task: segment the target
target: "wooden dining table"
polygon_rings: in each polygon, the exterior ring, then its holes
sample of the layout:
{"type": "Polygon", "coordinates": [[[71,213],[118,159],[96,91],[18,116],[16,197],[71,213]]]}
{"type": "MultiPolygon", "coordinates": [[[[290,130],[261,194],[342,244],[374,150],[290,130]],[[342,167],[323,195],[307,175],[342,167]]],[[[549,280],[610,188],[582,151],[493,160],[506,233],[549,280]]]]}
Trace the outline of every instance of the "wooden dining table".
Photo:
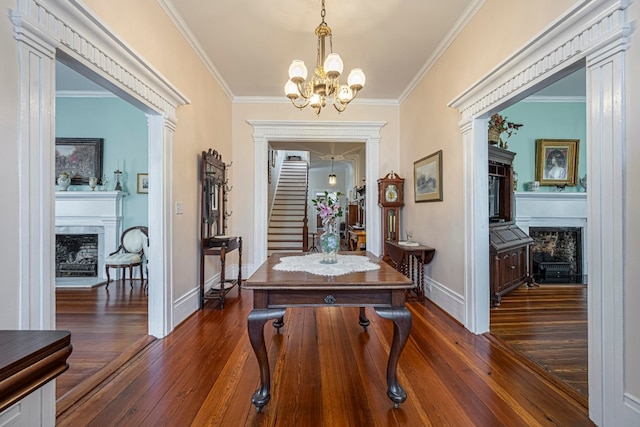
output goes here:
{"type": "Polygon", "coordinates": [[[294,307],[360,307],[359,323],[365,330],[370,321],[366,318],[364,307],[372,307],[381,318],[391,320],[395,326],[387,366],[387,394],[396,408],[408,398],[406,392],[397,380],[397,364],[401,353],[408,339],[412,323],[410,312],[405,307],[406,291],[416,286],[411,280],[369,252],[347,252],[342,254],[367,256],[370,262],[378,264],[380,268],[372,271],[347,273],[341,275],[327,276],[308,273],[303,271],[281,271],[273,269],[284,256],[306,256],[297,254],[272,254],[245,283],[243,288],[252,290],[254,306],[248,317],[248,332],[250,341],[259,365],[260,375],[260,385],[251,398],[258,412],[270,401],[270,371],[264,336],[264,326],[268,319],[274,319],[274,327],[279,328],[284,326],[284,315],[287,308],[294,307]]]}

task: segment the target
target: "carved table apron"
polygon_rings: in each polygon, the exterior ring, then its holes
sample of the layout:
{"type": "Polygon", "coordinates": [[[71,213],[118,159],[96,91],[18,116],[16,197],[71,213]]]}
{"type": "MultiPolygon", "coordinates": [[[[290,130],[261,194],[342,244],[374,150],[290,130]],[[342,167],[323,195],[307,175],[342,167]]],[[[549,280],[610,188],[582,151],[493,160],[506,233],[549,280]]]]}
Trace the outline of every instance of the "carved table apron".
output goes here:
{"type": "Polygon", "coordinates": [[[337,276],[323,276],[300,272],[277,271],[273,269],[282,256],[289,256],[298,254],[273,254],[245,283],[243,288],[253,290],[254,307],[248,317],[248,335],[259,365],[261,383],[251,399],[258,411],[270,401],[270,372],[264,337],[264,323],[270,319],[275,319],[274,326],[278,328],[283,327],[283,317],[287,307],[312,307],[343,306],[360,307],[360,323],[365,329],[369,322],[364,315],[364,306],[371,306],[380,317],[391,320],[394,324],[394,333],[387,366],[388,397],[393,401],[396,408],[407,399],[406,392],[397,381],[397,362],[408,338],[412,323],[411,315],[405,307],[406,290],[415,287],[412,281],[370,253],[366,253],[370,260],[381,266],[379,270],[353,273],[337,276]]]}

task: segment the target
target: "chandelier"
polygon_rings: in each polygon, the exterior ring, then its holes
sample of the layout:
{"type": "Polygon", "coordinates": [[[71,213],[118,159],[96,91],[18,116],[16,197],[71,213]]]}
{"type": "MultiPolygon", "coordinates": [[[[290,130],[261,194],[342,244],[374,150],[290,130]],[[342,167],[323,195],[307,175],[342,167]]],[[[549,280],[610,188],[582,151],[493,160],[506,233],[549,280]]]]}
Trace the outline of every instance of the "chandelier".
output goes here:
{"type": "Polygon", "coordinates": [[[333,105],[338,112],[343,112],[351,101],[355,98],[357,94],[365,85],[365,75],[361,69],[355,67],[349,74],[346,85],[339,82],[339,78],[343,70],[343,62],[339,55],[333,52],[331,28],[325,23],[325,1],[322,0],[321,16],[322,20],[315,32],[318,38],[317,47],[317,62],[315,71],[310,80],[305,82],[307,78],[307,68],[302,60],[294,60],[289,67],[289,79],[285,85],[285,93],[295,107],[301,109],[309,105],[313,108],[318,116],[322,108],[326,106],[326,98],[330,97],[333,105]],[[330,53],[325,57],[325,41],[328,36],[330,53]]]}

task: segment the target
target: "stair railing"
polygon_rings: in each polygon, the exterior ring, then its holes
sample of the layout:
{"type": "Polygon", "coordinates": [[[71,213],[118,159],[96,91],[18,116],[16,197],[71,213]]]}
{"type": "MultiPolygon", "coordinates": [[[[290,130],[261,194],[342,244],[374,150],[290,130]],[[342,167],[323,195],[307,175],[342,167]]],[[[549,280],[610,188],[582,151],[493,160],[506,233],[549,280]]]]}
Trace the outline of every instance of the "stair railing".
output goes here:
{"type": "Polygon", "coordinates": [[[308,252],[308,210],[308,194],[309,172],[309,160],[307,160],[306,165],[307,165],[306,170],[305,196],[305,205],[302,231],[303,235],[302,237],[303,247],[303,252],[308,252]]]}

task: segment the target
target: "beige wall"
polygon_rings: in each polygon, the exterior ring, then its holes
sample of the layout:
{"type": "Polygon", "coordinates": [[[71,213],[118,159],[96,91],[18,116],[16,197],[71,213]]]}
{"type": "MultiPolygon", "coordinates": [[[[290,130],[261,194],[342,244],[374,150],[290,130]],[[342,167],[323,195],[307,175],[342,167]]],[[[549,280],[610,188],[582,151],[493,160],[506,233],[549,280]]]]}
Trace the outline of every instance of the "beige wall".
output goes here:
{"type": "MultiPolygon", "coordinates": [[[[105,2],[101,0],[87,0],[86,4],[119,35],[147,60],[179,90],[190,100],[191,104],[177,108],[178,119],[172,151],[173,193],[172,207],[177,202],[184,202],[184,214],[173,216],[174,294],[177,300],[199,283],[199,191],[198,159],[201,152],[212,148],[221,153],[224,161],[230,162],[232,155],[231,130],[231,102],[212,75],[171,22],[156,0],[127,1],[119,0],[105,2]]],[[[214,259],[207,259],[207,277],[211,277],[220,269],[214,259]]]]}
{"type": "MultiPolygon", "coordinates": [[[[233,103],[233,151],[232,184],[234,188],[230,196],[233,213],[231,220],[231,231],[243,236],[246,249],[243,255],[243,262],[250,266],[254,263],[253,242],[251,237],[254,232],[254,152],[253,129],[247,120],[317,121],[383,121],[388,123],[381,129],[380,156],[379,164],[382,177],[392,169],[397,171],[399,162],[398,141],[399,124],[398,119],[398,107],[394,105],[386,106],[374,106],[354,103],[348,107],[345,113],[339,114],[331,107],[323,109],[318,118],[312,110],[307,109],[300,111],[292,106],[285,97],[285,103],[233,103]]],[[[377,198],[377,181],[368,185],[374,191],[367,194],[377,198]]]]}
{"type": "Polygon", "coordinates": [[[437,252],[428,272],[432,279],[464,297],[463,257],[464,251],[464,216],[463,183],[464,164],[461,135],[458,124],[461,117],[457,110],[447,107],[448,103],[481,78],[506,57],[520,47],[571,4],[574,0],[531,2],[520,1],[516,8],[511,0],[493,0],[486,3],[446,52],[401,105],[400,112],[401,127],[400,138],[400,173],[406,175],[407,201],[404,214],[406,226],[414,232],[414,239],[435,248],[437,252]],[[438,150],[443,150],[443,202],[415,203],[413,196],[413,162],[438,150]],[[505,19],[495,20],[498,16],[509,16],[505,19]]]}

